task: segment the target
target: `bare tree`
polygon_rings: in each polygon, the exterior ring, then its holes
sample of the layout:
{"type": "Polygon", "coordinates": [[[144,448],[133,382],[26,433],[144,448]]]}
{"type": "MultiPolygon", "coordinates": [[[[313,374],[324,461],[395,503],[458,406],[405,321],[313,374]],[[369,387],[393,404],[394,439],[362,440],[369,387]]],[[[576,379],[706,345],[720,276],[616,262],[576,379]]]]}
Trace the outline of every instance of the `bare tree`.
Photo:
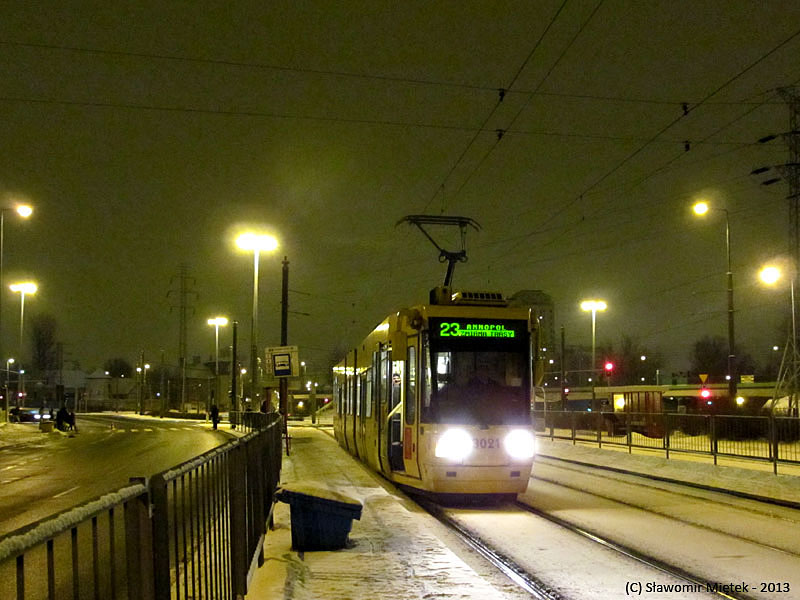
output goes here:
{"type": "Polygon", "coordinates": [[[57,325],[56,319],[52,315],[46,314],[34,314],[30,320],[30,329],[33,347],[31,361],[32,370],[37,373],[43,374],[49,371],[53,371],[58,368],[56,335],[57,325]]]}

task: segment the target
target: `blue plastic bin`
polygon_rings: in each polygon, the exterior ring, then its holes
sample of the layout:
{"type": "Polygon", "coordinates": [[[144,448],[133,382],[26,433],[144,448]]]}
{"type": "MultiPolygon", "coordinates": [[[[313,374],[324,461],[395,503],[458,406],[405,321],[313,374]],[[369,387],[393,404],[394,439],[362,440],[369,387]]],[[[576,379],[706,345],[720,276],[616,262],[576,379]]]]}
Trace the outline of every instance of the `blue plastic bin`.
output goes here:
{"type": "Polygon", "coordinates": [[[285,485],[275,493],[277,499],[290,505],[292,548],[297,551],[332,550],[345,547],[353,519],[360,520],[363,505],[360,501],[316,485],[303,483],[285,485]]]}

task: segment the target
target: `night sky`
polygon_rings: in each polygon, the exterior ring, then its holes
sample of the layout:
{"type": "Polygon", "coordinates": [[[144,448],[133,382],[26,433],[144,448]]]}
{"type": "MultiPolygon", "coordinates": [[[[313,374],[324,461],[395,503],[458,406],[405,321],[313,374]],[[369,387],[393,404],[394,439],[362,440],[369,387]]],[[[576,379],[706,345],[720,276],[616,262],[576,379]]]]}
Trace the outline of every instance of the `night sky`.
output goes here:
{"type": "MultiPolygon", "coordinates": [[[[467,235],[468,262],[456,267],[455,287],[505,292],[539,288],[554,297],[557,327],[564,325],[568,344],[590,344],[590,317],[578,307],[582,298],[603,297],[610,308],[598,316],[597,342],[618,344],[622,335],[633,336],[651,352],[661,352],[668,369],[686,369],[692,343],[704,335],[726,336],[724,213],[695,218],[689,205],[701,195],[730,214],[738,345],[764,363],[773,344],[783,344],[789,291],[766,289],[755,281],[759,266],[788,249],[787,183],[764,187],[752,168],[786,162],[789,153],[781,139],[758,145],[757,139],[789,129],[789,108],[775,90],[800,82],[800,3],[780,1],[588,1],[383,3],[340,0],[333,2],[5,2],[0,9],[0,189],[6,206],[23,197],[36,208],[28,222],[5,214],[5,283],[31,277],[41,288],[26,300],[26,314],[53,314],[66,359],[89,371],[113,356],[135,361],[140,353],[178,361],[177,278],[184,263],[193,279],[187,353],[209,358],[215,336],[205,320],[218,314],[239,320],[242,345],[249,344],[253,257],[235,250],[232,239],[239,229],[260,226],[277,237],[281,247],[261,260],[260,342],[278,345],[281,258],[290,260],[289,342],[320,372],[336,347],[351,346],[390,311],[427,299],[428,290],[444,280],[436,249],[415,228],[395,223],[409,213],[464,215],[483,226],[467,235]]],[[[4,348],[16,348],[20,297],[6,290],[3,297],[4,348]]],[[[459,248],[457,235],[431,230],[447,247],[459,248]]],[[[230,330],[222,330],[221,345],[229,344],[230,330]]]]}

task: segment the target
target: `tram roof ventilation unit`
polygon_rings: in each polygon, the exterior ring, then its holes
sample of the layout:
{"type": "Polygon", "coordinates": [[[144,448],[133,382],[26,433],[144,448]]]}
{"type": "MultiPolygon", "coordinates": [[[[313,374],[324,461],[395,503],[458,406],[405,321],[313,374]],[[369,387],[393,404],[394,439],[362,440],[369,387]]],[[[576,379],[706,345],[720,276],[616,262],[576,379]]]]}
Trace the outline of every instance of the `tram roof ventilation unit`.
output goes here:
{"type": "Polygon", "coordinates": [[[435,287],[430,294],[430,304],[437,304],[467,305],[482,306],[508,306],[507,300],[503,297],[502,293],[497,292],[475,291],[460,291],[452,292],[450,288],[444,287],[435,287]]]}

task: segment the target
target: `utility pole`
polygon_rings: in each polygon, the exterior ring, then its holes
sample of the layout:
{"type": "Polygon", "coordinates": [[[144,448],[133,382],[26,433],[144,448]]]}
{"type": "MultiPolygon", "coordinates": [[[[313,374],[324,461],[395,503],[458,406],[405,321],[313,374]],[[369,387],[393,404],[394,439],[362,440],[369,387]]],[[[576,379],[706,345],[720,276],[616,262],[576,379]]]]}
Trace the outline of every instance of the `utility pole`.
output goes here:
{"type": "MultiPolygon", "coordinates": [[[[288,346],[288,294],[289,264],[288,257],[284,256],[282,263],[282,281],[281,304],[281,346],[288,346]]],[[[288,427],[288,379],[285,377],[281,377],[279,383],[280,407],[280,411],[283,415],[283,433],[286,438],[286,444],[287,456],[289,452],[288,427]]]]}
{"type": "MultiPolygon", "coordinates": [[[[196,282],[195,278],[188,276],[188,264],[182,263],[179,267],[179,276],[171,278],[170,285],[178,278],[178,305],[170,305],[170,313],[173,309],[177,309],[179,316],[179,339],[178,352],[181,383],[180,396],[181,412],[185,413],[186,389],[187,317],[188,314],[194,315],[195,309],[189,305],[190,297],[196,300],[199,297],[196,291],[189,289],[196,282]]],[[[170,289],[167,293],[167,297],[175,293],[177,290],[170,289]]]]}
{"type": "MultiPolygon", "coordinates": [[[[237,378],[239,374],[238,353],[237,345],[238,343],[238,321],[234,320],[232,322],[232,336],[231,359],[231,388],[230,393],[231,405],[230,410],[234,412],[238,411],[238,395],[237,378]]],[[[217,407],[221,406],[221,402],[217,407]]]]}
{"type": "Polygon", "coordinates": [[[789,416],[797,416],[798,410],[798,388],[800,388],[800,355],[798,351],[797,328],[795,321],[795,304],[794,291],[798,268],[800,268],[800,96],[795,89],[785,88],[778,91],[790,109],[789,126],[788,132],[782,136],[789,150],[789,155],[787,163],[779,167],[779,171],[789,184],[789,194],[787,198],[789,202],[790,222],[790,253],[793,263],[791,283],[791,294],[792,330],[790,336],[791,359],[790,364],[791,373],[789,377],[789,416]]]}

